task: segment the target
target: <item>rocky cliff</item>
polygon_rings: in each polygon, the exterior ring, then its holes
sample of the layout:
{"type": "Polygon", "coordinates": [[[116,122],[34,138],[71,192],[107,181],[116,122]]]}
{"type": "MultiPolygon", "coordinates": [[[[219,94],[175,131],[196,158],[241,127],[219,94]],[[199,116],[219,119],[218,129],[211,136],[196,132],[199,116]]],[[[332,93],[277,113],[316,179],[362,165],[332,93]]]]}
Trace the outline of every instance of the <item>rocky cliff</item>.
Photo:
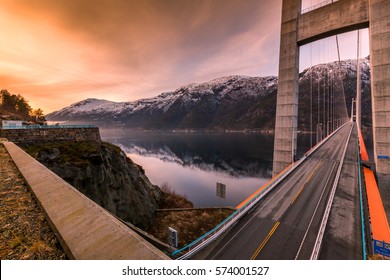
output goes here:
{"type": "Polygon", "coordinates": [[[136,164],[122,152],[120,148],[111,144],[103,142],[87,141],[80,142],[49,143],[25,147],[26,150],[34,157],[73,186],[100,205],[117,216],[141,228],[146,229],[149,227],[154,219],[155,212],[162,202],[162,193],[159,187],[152,184],[145,175],[144,171],[141,166],[136,164]]]}

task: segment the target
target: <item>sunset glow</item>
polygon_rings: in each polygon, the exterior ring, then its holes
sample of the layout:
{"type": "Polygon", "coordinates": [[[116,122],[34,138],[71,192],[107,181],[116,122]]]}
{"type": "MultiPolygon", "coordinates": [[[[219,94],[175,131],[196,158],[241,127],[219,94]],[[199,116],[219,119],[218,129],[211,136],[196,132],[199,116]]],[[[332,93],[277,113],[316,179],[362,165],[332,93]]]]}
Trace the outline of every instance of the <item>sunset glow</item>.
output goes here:
{"type": "Polygon", "coordinates": [[[238,0],[221,1],[217,0],[187,1],[167,0],[163,1],[155,0],[139,1],[113,0],[80,1],[76,0],[0,0],[0,87],[16,94],[21,94],[28,99],[33,108],[41,108],[47,113],[89,97],[119,101],[128,101],[155,96],[165,91],[171,91],[185,84],[206,81],[226,75],[243,75],[256,76],[277,75],[278,65],[281,0],[248,0],[243,2],[238,0]]]}
{"type": "Polygon", "coordinates": [[[199,82],[230,74],[244,74],[248,75],[277,74],[277,51],[273,46],[277,45],[278,37],[269,32],[273,29],[276,35],[279,29],[280,4],[273,1],[247,1],[243,6],[241,1],[145,1],[102,0],[98,1],[0,0],[0,30],[1,34],[0,67],[1,88],[7,89],[13,93],[20,93],[28,99],[33,107],[41,107],[47,113],[88,97],[108,99],[115,101],[126,101],[155,96],[164,91],[173,90],[186,83],[199,82]],[[268,15],[276,15],[271,22],[267,22],[268,15]],[[267,34],[263,34],[264,25],[267,25],[267,34]]]}

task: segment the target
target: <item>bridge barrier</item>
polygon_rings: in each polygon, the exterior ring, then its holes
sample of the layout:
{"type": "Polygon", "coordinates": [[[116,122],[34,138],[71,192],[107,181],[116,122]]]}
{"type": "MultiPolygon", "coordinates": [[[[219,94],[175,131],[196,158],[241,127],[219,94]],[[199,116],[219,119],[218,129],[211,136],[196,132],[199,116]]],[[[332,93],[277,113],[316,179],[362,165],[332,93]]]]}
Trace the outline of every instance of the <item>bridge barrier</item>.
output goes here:
{"type": "Polygon", "coordinates": [[[291,165],[281,176],[279,176],[273,181],[261,192],[255,196],[246,203],[223,221],[213,229],[200,237],[194,241],[182,248],[172,253],[172,257],[188,249],[188,252],[181,256],[176,259],[187,259],[202,249],[222,234],[241,218],[245,214],[267,194],[280,182],[292,172],[303,160],[302,158],[300,161],[295,164],[291,165]]]}
{"type": "MultiPolygon", "coordinates": [[[[365,237],[365,225],[364,214],[363,197],[362,186],[361,181],[362,183],[361,176],[362,176],[361,171],[361,158],[359,144],[359,140],[357,141],[358,157],[358,183],[359,193],[360,211],[361,221],[362,245],[363,259],[366,260],[367,258],[366,246],[365,237]]],[[[359,127],[358,130],[360,131],[359,127]]]]}
{"type": "MultiPolygon", "coordinates": [[[[390,257],[390,230],[388,222],[381,197],[375,177],[374,172],[367,167],[363,167],[364,180],[365,180],[367,196],[371,227],[374,253],[384,255],[382,256],[390,257]]],[[[359,168],[360,166],[361,162],[360,160],[367,162],[370,161],[368,155],[362,134],[360,129],[358,129],[359,137],[359,145],[360,149],[359,158],[359,168]]],[[[359,176],[360,174],[360,168],[359,169],[359,176]]]]}
{"type": "Polygon", "coordinates": [[[173,252],[171,256],[175,256],[181,253],[183,254],[176,259],[180,260],[187,259],[205,247],[220,236],[240,219],[244,215],[258,203],[271,191],[300,165],[313,153],[326,142],[336,133],[348,123],[345,123],[325,138],[310,150],[298,161],[293,163],[279,174],[274,177],[264,186],[253,196],[245,202],[240,208],[228,217],[213,229],[203,235],[194,241],[180,249],[173,252]]]}
{"type": "Polygon", "coordinates": [[[365,179],[369,210],[372,231],[372,235],[374,248],[374,253],[383,255],[390,258],[390,231],[388,222],[384,208],[375,177],[374,172],[367,167],[363,167],[363,170],[365,179]]]}
{"type": "Polygon", "coordinates": [[[360,150],[359,153],[360,154],[359,158],[363,161],[369,162],[369,158],[365,144],[362,134],[362,133],[359,127],[358,128],[358,133],[360,150]]]}

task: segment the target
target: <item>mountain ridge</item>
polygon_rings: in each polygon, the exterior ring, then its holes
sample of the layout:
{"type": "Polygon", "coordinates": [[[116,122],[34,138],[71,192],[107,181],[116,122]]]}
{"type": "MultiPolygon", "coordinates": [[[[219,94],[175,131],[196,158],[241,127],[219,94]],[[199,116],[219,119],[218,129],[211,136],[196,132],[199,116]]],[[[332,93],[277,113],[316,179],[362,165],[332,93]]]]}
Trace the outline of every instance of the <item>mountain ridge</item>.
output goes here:
{"type": "MultiPolygon", "coordinates": [[[[151,130],[179,129],[224,130],[228,129],[237,130],[253,129],[268,131],[273,131],[276,111],[277,76],[254,77],[233,75],[218,78],[202,83],[193,83],[182,86],[173,91],[162,93],[155,97],[141,99],[130,102],[115,102],[102,99],[90,98],[74,103],[67,107],[51,113],[46,116],[49,121],[66,121],[70,123],[91,123],[102,127],[111,126],[151,130]]],[[[336,73],[339,66],[342,70],[344,78],[344,86],[348,91],[346,98],[349,111],[351,100],[356,89],[356,60],[345,60],[340,63],[334,62],[317,65],[304,70],[300,75],[299,110],[299,125],[301,129],[307,130],[308,126],[304,121],[308,119],[307,112],[309,94],[308,91],[310,79],[315,83],[321,84],[332,75],[336,73]]],[[[364,124],[368,126],[371,119],[370,76],[369,60],[363,58],[362,63],[362,87],[364,124]]],[[[317,101],[313,100],[314,107],[317,101]]]]}

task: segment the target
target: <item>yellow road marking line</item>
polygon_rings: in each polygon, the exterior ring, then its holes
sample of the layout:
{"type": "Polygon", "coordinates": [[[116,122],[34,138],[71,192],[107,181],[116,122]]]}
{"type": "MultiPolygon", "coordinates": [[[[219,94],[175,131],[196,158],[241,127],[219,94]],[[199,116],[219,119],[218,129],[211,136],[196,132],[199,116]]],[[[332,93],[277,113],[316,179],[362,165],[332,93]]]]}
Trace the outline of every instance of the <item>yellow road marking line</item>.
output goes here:
{"type": "Polygon", "coordinates": [[[276,230],[280,223],[279,220],[273,227],[266,237],[257,249],[251,258],[251,260],[254,260],[258,256],[260,252],[266,244],[276,230]]]}
{"type": "Polygon", "coordinates": [[[300,195],[304,188],[304,185],[294,198],[291,203],[292,205],[298,197],[300,195]]]}
{"type": "Polygon", "coordinates": [[[291,203],[292,205],[304,189],[306,185],[312,178],[317,171],[323,163],[322,161],[318,163],[315,169],[306,181],[303,186],[294,198],[291,203]]]}

